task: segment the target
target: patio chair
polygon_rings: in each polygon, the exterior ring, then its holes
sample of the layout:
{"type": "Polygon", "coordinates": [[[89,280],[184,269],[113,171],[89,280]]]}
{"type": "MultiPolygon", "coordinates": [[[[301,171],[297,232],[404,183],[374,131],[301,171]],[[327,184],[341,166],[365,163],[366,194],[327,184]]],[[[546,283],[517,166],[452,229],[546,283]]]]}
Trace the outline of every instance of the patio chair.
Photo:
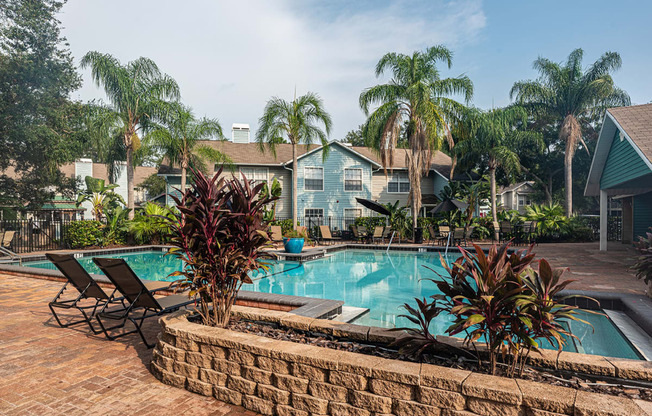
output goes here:
{"type": "Polygon", "coordinates": [[[537,228],[537,221],[526,221],[523,226],[524,240],[525,244],[537,244],[536,238],[537,228]]]}
{"type": "Polygon", "coordinates": [[[384,227],[383,233],[382,236],[382,240],[383,242],[387,241],[388,244],[392,237],[392,235],[394,231],[391,227],[384,227]]]}
{"type": "Polygon", "coordinates": [[[354,241],[359,241],[363,238],[360,234],[358,230],[358,227],[352,224],[349,227],[352,233],[352,237],[354,241]]]}
{"type": "MultiPolygon", "coordinates": [[[[122,303],[122,299],[113,297],[117,289],[115,289],[109,294],[98,284],[71,254],[65,254],[45,253],[46,258],[66,277],[67,281],[54,298],[48,305],[55,319],[59,325],[64,328],[81,323],[87,323],[93,333],[97,334],[101,332],[94,328],[91,321],[97,310],[109,303],[122,303]],[[55,311],[55,308],[64,309],[76,309],[83,315],[83,319],[76,321],[69,322],[64,324],[55,311]],[[69,284],[76,289],[79,293],[76,298],[65,300],[61,299],[69,284]],[[84,300],[94,301],[94,302],[81,305],[84,300]],[[91,310],[88,315],[86,310],[91,310]]],[[[158,282],[150,281],[144,284],[148,291],[152,291],[163,290],[169,288],[168,282],[158,282]]]]}
{"type": "Polygon", "coordinates": [[[508,221],[501,221],[499,227],[500,227],[500,231],[502,235],[502,240],[509,239],[512,237],[513,229],[512,224],[508,221]]]}
{"type": "Polygon", "coordinates": [[[279,245],[283,245],[283,237],[282,228],[281,226],[277,226],[271,225],[269,231],[272,243],[275,248],[279,245]]]}
{"type": "Polygon", "coordinates": [[[464,241],[465,245],[468,245],[469,242],[473,243],[473,240],[472,235],[474,231],[475,227],[468,227],[464,234],[464,241]]]}
{"type": "Polygon", "coordinates": [[[16,232],[14,231],[5,231],[2,236],[2,237],[0,241],[0,246],[3,248],[11,249],[12,242],[14,238],[16,232]]]}
{"type": "Polygon", "coordinates": [[[327,241],[331,243],[342,239],[335,237],[333,237],[329,226],[324,225],[320,225],[319,228],[321,236],[321,240],[323,241],[327,241]]]}
{"type": "Polygon", "coordinates": [[[445,245],[447,243],[449,235],[451,231],[450,226],[446,225],[440,225],[438,228],[437,240],[438,244],[445,245]]]}
{"type": "Polygon", "coordinates": [[[372,238],[372,242],[380,241],[382,242],[383,235],[383,231],[384,227],[378,226],[376,226],[371,237],[372,238]]]}
{"type": "Polygon", "coordinates": [[[106,304],[96,315],[96,319],[107,339],[112,340],[137,331],[147,348],[151,348],[156,344],[148,342],[142,330],[142,324],[146,319],[156,317],[176,311],[194,302],[187,294],[179,294],[171,295],[160,298],[155,298],[138,277],[124,259],[114,258],[93,258],[94,262],[111,281],[124,298],[126,306],[121,306],[109,308],[106,304]],[[124,332],[112,335],[108,332],[124,327],[128,320],[135,326],[134,330],[124,332]],[[107,327],[102,320],[109,320],[120,321],[115,326],[107,327]]]}
{"type": "Polygon", "coordinates": [[[368,228],[364,226],[359,226],[357,227],[359,238],[365,242],[367,242],[369,239],[370,234],[368,228]]]}
{"type": "Polygon", "coordinates": [[[462,243],[465,239],[465,233],[463,228],[457,228],[453,230],[453,234],[451,240],[453,246],[462,245],[462,243]]]}

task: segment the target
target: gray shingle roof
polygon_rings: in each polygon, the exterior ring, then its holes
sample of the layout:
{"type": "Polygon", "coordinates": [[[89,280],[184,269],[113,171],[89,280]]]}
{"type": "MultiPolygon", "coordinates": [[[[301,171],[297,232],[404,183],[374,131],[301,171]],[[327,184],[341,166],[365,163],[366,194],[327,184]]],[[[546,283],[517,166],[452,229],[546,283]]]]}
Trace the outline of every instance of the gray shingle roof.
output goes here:
{"type": "Polygon", "coordinates": [[[607,110],[613,117],[620,126],[638,147],[648,160],[652,162],[652,104],[639,105],[624,107],[611,108],[607,110]]]}

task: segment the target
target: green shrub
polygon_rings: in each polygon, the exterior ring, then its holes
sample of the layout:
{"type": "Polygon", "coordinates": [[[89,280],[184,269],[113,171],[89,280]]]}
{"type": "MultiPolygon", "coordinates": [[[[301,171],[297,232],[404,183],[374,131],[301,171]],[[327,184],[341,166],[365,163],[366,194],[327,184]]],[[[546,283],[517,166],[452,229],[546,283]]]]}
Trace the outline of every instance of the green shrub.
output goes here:
{"type": "Polygon", "coordinates": [[[377,226],[385,227],[386,223],[386,217],[359,217],[355,219],[354,224],[356,226],[363,226],[368,229],[372,229],[377,226]]]}
{"type": "Polygon", "coordinates": [[[63,240],[67,248],[75,249],[101,245],[104,238],[103,225],[100,221],[92,220],[85,220],[81,221],[74,221],[64,227],[63,232],[63,240]]]}
{"type": "MultiPolygon", "coordinates": [[[[640,254],[633,268],[636,274],[637,278],[643,280],[646,284],[650,284],[652,281],[652,227],[649,227],[651,232],[647,232],[645,237],[641,236],[638,237],[638,241],[634,245],[639,249],[640,254]]],[[[650,295],[649,291],[647,295],[650,295]]]]}
{"type": "Polygon", "coordinates": [[[284,235],[285,235],[291,231],[293,230],[292,219],[286,219],[284,220],[274,220],[269,222],[268,224],[270,225],[277,226],[281,226],[283,236],[284,235]]]}

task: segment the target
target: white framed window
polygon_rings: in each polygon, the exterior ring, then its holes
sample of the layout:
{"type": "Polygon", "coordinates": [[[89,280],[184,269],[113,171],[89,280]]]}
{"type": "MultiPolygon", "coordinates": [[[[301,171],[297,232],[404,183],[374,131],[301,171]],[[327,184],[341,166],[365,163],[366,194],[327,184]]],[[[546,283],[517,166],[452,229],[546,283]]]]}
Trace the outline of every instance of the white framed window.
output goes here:
{"type": "Polygon", "coordinates": [[[388,180],[387,193],[408,193],[410,189],[410,185],[409,180],[407,173],[403,172],[394,172],[388,180]]]}
{"type": "Polygon", "coordinates": [[[252,185],[254,186],[260,183],[268,181],[268,168],[248,167],[243,167],[239,169],[241,174],[240,179],[242,179],[242,173],[249,181],[253,181],[252,185]]]}
{"type": "Polygon", "coordinates": [[[304,190],[309,191],[324,191],[323,169],[322,167],[304,167],[304,190]]]}
{"type": "Polygon", "coordinates": [[[350,225],[355,223],[355,219],[362,216],[362,209],[358,208],[345,208],[344,211],[344,225],[345,229],[348,229],[350,225]]]}
{"type": "Polygon", "coordinates": [[[519,207],[528,206],[532,205],[531,204],[531,201],[528,195],[519,195],[518,198],[518,203],[519,207]]]}
{"type": "Polygon", "coordinates": [[[363,170],[360,168],[345,168],[344,171],[344,191],[362,191],[363,174],[363,170]]]}
{"type": "Polygon", "coordinates": [[[321,208],[305,208],[304,213],[305,217],[323,217],[324,215],[324,210],[321,208]]]}

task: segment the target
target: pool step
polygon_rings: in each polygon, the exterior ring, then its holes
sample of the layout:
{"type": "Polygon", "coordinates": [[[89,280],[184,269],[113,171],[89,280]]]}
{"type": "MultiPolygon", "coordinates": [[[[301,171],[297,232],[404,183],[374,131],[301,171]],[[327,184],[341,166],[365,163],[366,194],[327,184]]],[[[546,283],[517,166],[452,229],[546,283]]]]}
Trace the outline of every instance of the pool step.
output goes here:
{"type": "Polygon", "coordinates": [[[348,306],[342,306],[342,313],[333,318],[332,320],[340,322],[344,322],[348,323],[353,321],[363,315],[369,312],[369,308],[364,308],[348,306]]]}
{"type": "Polygon", "coordinates": [[[652,361],[652,338],[641,328],[623,311],[610,310],[604,309],[605,313],[643,357],[648,361],[652,361]]]}

